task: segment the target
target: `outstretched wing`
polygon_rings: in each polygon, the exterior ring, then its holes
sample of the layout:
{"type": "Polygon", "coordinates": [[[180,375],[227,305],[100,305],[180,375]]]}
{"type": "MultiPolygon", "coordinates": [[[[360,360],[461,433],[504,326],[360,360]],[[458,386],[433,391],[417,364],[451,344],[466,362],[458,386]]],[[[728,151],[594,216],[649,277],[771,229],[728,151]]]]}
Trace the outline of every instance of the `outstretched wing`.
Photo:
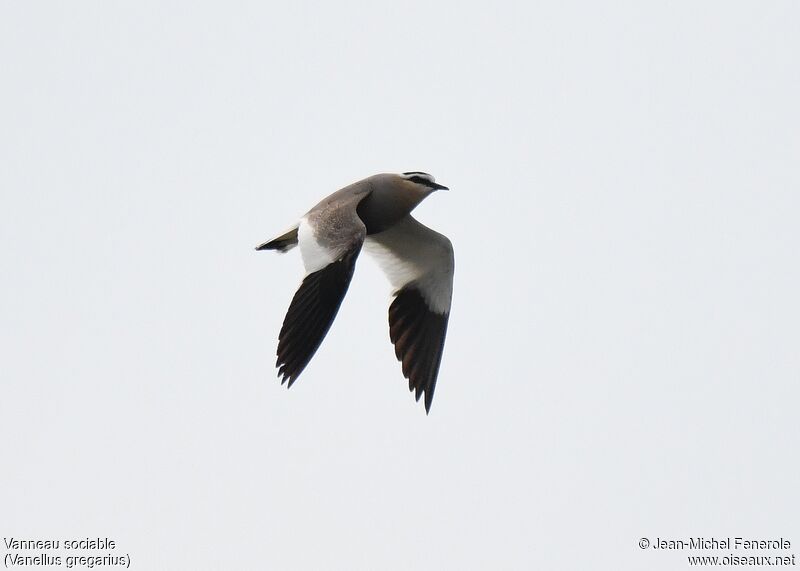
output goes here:
{"type": "Polygon", "coordinates": [[[352,200],[335,200],[321,203],[300,220],[297,233],[297,239],[307,272],[289,307],[280,332],[277,353],[278,374],[290,387],[311,360],[331,326],[349,286],[357,258],[365,239],[366,229],[363,223],[358,217],[355,209],[361,197],[354,195],[352,200]]]}
{"type": "Polygon", "coordinates": [[[391,229],[367,237],[366,244],[367,251],[374,255],[394,288],[394,298],[389,309],[390,338],[395,347],[396,356],[401,362],[404,376],[409,380],[409,390],[414,391],[418,401],[424,392],[426,413],[430,410],[443,351],[451,303],[454,268],[454,257],[452,245],[449,239],[425,226],[409,215],[391,229]]]}

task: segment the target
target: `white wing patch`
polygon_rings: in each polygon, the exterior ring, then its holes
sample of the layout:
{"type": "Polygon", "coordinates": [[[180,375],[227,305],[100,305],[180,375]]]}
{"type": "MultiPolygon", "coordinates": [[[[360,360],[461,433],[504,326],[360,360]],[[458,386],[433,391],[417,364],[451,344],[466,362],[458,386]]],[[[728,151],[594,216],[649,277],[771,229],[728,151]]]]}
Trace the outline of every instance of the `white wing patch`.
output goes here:
{"type": "Polygon", "coordinates": [[[303,262],[307,275],[317,271],[325,267],[337,259],[337,252],[330,250],[319,244],[314,234],[313,228],[307,219],[307,215],[300,219],[298,227],[298,242],[300,249],[303,262]]]}
{"type": "Polygon", "coordinates": [[[395,292],[412,282],[416,285],[431,310],[440,314],[448,313],[451,305],[454,262],[452,246],[448,238],[424,226],[409,215],[390,229],[380,233],[367,236],[365,246],[368,252],[373,255],[388,278],[395,292]]]}

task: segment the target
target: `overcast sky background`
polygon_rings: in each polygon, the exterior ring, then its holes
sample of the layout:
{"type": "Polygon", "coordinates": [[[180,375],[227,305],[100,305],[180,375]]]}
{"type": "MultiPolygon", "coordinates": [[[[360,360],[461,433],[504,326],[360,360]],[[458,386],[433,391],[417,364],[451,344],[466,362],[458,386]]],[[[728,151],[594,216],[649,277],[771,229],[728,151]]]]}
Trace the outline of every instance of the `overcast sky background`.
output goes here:
{"type": "Polygon", "coordinates": [[[798,461],[800,381],[800,224],[800,6],[795,2],[328,2],[3,2],[0,9],[0,335],[2,467],[0,530],[5,538],[111,537],[139,569],[681,569],[688,553],[639,550],[639,537],[786,537],[800,556],[798,461]],[[375,172],[428,171],[453,190],[432,195],[414,212],[417,219],[452,238],[456,253],[455,291],[447,343],[431,415],[409,393],[388,338],[389,284],[365,253],[335,324],[309,367],[289,392],[278,384],[274,367],[277,333],[303,270],[297,250],[285,256],[253,251],[332,191],[375,172]]]}

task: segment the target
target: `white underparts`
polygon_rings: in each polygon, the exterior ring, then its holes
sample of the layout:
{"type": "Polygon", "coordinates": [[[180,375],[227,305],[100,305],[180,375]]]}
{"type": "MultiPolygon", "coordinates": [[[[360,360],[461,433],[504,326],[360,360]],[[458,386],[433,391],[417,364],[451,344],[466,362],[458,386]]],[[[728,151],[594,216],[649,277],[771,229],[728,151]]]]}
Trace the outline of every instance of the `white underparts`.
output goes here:
{"type": "Polygon", "coordinates": [[[313,228],[309,223],[305,215],[300,221],[298,227],[298,243],[300,248],[304,266],[307,274],[315,272],[325,267],[336,260],[336,253],[320,245],[314,234],[313,228]]]}

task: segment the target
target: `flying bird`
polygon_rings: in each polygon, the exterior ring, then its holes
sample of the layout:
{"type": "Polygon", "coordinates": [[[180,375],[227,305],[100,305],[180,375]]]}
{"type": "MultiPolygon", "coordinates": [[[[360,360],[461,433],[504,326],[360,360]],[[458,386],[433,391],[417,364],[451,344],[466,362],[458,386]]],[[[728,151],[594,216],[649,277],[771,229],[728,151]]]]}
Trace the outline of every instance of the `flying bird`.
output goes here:
{"type": "Polygon", "coordinates": [[[324,199],[305,214],[298,223],[279,236],[258,246],[256,250],[274,250],[284,253],[299,245],[306,273],[291,302],[280,331],[277,352],[278,376],[291,387],[314,355],[331,326],[349,286],[357,258],[363,246],[375,257],[391,283],[393,297],[388,312],[390,339],[394,345],[396,357],[402,364],[402,371],[418,402],[423,393],[426,413],[430,410],[443,351],[451,303],[454,268],[454,254],[450,239],[418,222],[410,213],[423,200],[436,190],[449,190],[427,173],[414,171],[400,174],[377,174],[340,189],[324,199]]]}

